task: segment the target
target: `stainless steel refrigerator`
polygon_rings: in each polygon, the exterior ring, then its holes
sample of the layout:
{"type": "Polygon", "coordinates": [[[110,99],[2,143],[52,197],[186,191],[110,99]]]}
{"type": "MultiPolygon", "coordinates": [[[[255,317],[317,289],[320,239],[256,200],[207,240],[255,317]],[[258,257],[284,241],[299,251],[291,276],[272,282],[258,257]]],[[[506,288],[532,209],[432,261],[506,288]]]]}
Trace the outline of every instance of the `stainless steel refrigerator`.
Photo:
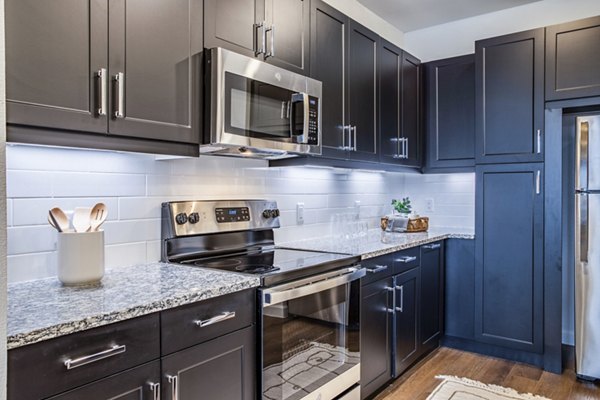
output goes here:
{"type": "Polygon", "coordinates": [[[575,186],[576,190],[575,207],[575,334],[576,358],[576,372],[579,377],[585,379],[600,379],[600,115],[593,116],[577,116],[577,121],[575,186]]]}

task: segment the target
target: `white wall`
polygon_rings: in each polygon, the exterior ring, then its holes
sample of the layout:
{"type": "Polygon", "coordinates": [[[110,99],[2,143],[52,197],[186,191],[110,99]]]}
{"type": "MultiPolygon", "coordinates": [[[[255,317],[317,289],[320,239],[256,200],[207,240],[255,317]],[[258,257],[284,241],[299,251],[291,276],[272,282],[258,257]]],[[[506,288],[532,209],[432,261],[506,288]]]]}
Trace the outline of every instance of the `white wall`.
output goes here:
{"type": "MultiPolygon", "coordinates": [[[[0,212],[0,399],[6,399],[6,362],[7,358],[6,339],[7,292],[6,288],[7,280],[6,237],[6,215],[0,212]]],[[[5,63],[4,18],[4,0],[0,0],[0,209],[6,209],[6,196],[5,173],[6,169],[5,158],[6,127],[5,108],[5,63]]]]}
{"type": "Polygon", "coordinates": [[[404,34],[404,48],[418,57],[423,61],[428,61],[466,54],[474,53],[474,42],[477,40],[530,29],[566,22],[600,14],[600,0],[545,0],[513,8],[448,23],[410,32],[404,34]]]}
{"type": "Polygon", "coordinates": [[[377,15],[356,0],[324,0],[324,1],[348,16],[370,29],[376,32],[382,37],[402,48],[404,42],[403,38],[404,34],[394,26],[377,15]]]}
{"type": "Polygon", "coordinates": [[[204,156],[198,159],[184,159],[157,161],[151,155],[10,145],[7,150],[8,280],[12,282],[56,275],[55,232],[47,223],[47,210],[55,206],[71,210],[76,206],[90,206],[101,201],[109,207],[109,218],[105,224],[106,260],[108,267],[156,261],[160,258],[160,204],[165,201],[181,199],[265,198],[277,200],[282,211],[282,227],[276,233],[276,241],[280,243],[299,239],[329,235],[331,214],[351,211],[356,200],[361,201],[360,216],[374,228],[379,225],[379,217],[390,212],[390,199],[410,195],[417,211],[425,215],[424,199],[433,198],[437,209],[430,214],[432,226],[474,228],[474,174],[440,175],[422,175],[308,168],[267,168],[265,161],[204,156]],[[296,223],[296,202],[305,202],[305,223],[299,227],[296,223]]]}

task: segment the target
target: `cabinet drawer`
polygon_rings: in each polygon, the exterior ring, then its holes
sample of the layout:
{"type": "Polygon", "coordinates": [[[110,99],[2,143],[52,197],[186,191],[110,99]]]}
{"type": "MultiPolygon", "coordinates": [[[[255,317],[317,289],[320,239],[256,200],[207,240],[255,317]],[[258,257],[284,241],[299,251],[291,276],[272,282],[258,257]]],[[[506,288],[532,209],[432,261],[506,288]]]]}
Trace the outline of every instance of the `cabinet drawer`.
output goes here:
{"type": "Polygon", "coordinates": [[[393,254],[393,273],[396,274],[402,273],[416,267],[420,265],[420,251],[419,247],[416,247],[397,252],[393,254]]]}
{"type": "Polygon", "coordinates": [[[393,273],[393,254],[388,254],[381,256],[372,258],[361,261],[361,266],[365,268],[367,272],[365,276],[362,278],[361,283],[363,285],[369,284],[392,275],[393,273]]]}
{"type": "Polygon", "coordinates": [[[162,354],[168,354],[217,337],[250,325],[255,322],[256,306],[256,293],[255,289],[250,289],[201,301],[196,303],[162,312],[161,317],[161,344],[162,354]]]}
{"type": "Polygon", "coordinates": [[[11,350],[8,353],[8,399],[41,399],[91,382],[155,359],[159,358],[159,320],[158,313],[108,325],[11,350]]]}

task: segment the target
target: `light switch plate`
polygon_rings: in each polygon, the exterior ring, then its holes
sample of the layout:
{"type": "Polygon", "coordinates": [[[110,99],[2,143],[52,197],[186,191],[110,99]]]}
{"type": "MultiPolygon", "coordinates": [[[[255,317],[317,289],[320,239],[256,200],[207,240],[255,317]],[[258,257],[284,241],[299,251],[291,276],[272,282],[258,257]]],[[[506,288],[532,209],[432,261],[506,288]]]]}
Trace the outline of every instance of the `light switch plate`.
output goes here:
{"type": "Polygon", "coordinates": [[[304,224],[304,208],[305,206],[303,202],[299,202],[298,204],[297,202],[296,212],[297,210],[296,219],[297,225],[301,225],[304,224]]]}
{"type": "Polygon", "coordinates": [[[435,210],[434,198],[428,198],[425,200],[426,206],[425,204],[426,211],[430,212],[434,212],[435,210]]]}

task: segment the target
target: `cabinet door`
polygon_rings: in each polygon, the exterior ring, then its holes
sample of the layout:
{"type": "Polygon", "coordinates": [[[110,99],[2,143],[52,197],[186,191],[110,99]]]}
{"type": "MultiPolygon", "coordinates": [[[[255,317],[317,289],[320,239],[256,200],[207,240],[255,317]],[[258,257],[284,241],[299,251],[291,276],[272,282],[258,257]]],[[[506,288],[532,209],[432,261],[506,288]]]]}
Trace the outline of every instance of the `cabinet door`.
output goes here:
{"type": "Polygon", "coordinates": [[[378,65],[379,73],[379,154],[381,162],[392,163],[400,163],[403,161],[402,156],[402,151],[400,138],[402,121],[401,122],[402,76],[401,70],[402,62],[402,50],[390,43],[382,39],[380,44],[378,65]]]}
{"type": "Polygon", "coordinates": [[[427,148],[426,163],[426,169],[471,167],[475,166],[475,59],[474,54],[436,61],[425,64],[425,92],[427,100],[425,111],[427,148]]]}
{"type": "Polygon", "coordinates": [[[257,22],[265,22],[264,13],[264,0],[204,0],[205,17],[204,22],[204,47],[209,49],[216,47],[221,47],[252,57],[256,55],[256,51],[262,46],[262,35],[259,35],[259,28],[254,24],[257,22]]]}
{"type": "Polygon", "coordinates": [[[6,20],[6,79],[7,123],[14,124],[102,133],[107,132],[107,117],[99,113],[101,102],[101,80],[97,71],[108,68],[106,51],[108,30],[107,17],[107,0],[59,0],[48,2],[33,0],[7,0],[5,4],[6,20]]]}
{"type": "Polygon", "coordinates": [[[542,352],[543,316],[543,187],[543,164],[523,164],[478,166],[476,170],[476,211],[475,336],[480,341],[520,350],[542,352]]]}
{"type": "Polygon", "coordinates": [[[297,73],[308,75],[309,64],[308,62],[309,52],[310,8],[310,0],[265,0],[265,13],[270,29],[267,33],[267,52],[273,55],[267,58],[267,62],[297,73]]]}
{"type": "Polygon", "coordinates": [[[377,59],[379,36],[351,19],[349,32],[348,75],[348,105],[349,125],[351,126],[350,139],[352,150],[349,154],[351,159],[367,161],[377,161],[378,157],[377,148],[377,127],[378,121],[377,108],[378,104],[377,59]]]}
{"type": "Polygon", "coordinates": [[[546,28],[546,100],[556,100],[600,95],[600,40],[600,16],[553,26],[546,28]]]}
{"type": "Polygon", "coordinates": [[[472,340],[474,339],[474,318],[475,296],[475,240],[453,239],[448,239],[445,243],[445,261],[444,275],[445,294],[444,298],[445,312],[445,317],[444,332],[446,336],[450,336],[472,340]]]}
{"type": "Polygon", "coordinates": [[[322,99],[321,103],[322,109],[321,115],[322,119],[322,156],[329,158],[347,158],[348,134],[344,128],[347,116],[346,94],[347,76],[346,70],[347,60],[347,42],[348,20],[346,16],[320,0],[312,0],[311,11],[311,37],[310,76],[322,82],[322,99]]]}
{"type": "Polygon", "coordinates": [[[421,163],[421,124],[420,105],[421,99],[420,92],[421,88],[420,67],[420,61],[415,57],[406,52],[403,52],[402,69],[402,136],[405,140],[405,158],[403,164],[411,166],[419,167],[421,163]]]}
{"type": "Polygon", "coordinates": [[[202,0],[113,0],[111,4],[109,18],[110,29],[109,40],[109,57],[111,80],[111,117],[109,123],[109,133],[117,135],[187,143],[199,143],[199,99],[201,55],[202,49],[202,0]]]}
{"type": "Polygon", "coordinates": [[[421,269],[420,316],[420,353],[423,354],[438,347],[441,334],[443,318],[444,279],[443,242],[438,242],[421,246],[421,269]]]}
{"type": "Polygon", "coordinates": [[[544,29],[538,29],[476,42],[476,163],[501,163],[543,161],[542,139],[544,118],[544,29]]]}
{"type": "Polygon", "coordinates": [[[361,398],[365,398],[384,385],[391,377],[391,337],[393,318],[392,298],[393,278],[389,277],[362,287],[361,318],[361,398]]]}
{"type": "Polygon", "coordinates": [[[418,303],[420,296],[420,268],[415,268],[404,273],[395,276],[394,283],[395,294],[394,292],[394,311],[394,349],[393,355],[394,359],[394,367],[393,376],[396,377],[402,374],[418,357],[419,340],[418,335],[418,303]]]}
{"type": "Polygon", "coordinates": [[[256,371],[257,365],[255,357],[255,325],[246,328],[162,358],[162,386],[163,400],[196,400],[202,398],[214,400],[254,400],[256,395],[256,371]]]}
{"type": "Polygon", "coordinates": [[[83,399],[90,400],[151,400],[156,399],[155,394],[159,395],[160,387],[158,384],[160,380],[160,362],[158,360],[109,377],[81,387],[51,398],[48,400],[79,400],[83,399]]]}

